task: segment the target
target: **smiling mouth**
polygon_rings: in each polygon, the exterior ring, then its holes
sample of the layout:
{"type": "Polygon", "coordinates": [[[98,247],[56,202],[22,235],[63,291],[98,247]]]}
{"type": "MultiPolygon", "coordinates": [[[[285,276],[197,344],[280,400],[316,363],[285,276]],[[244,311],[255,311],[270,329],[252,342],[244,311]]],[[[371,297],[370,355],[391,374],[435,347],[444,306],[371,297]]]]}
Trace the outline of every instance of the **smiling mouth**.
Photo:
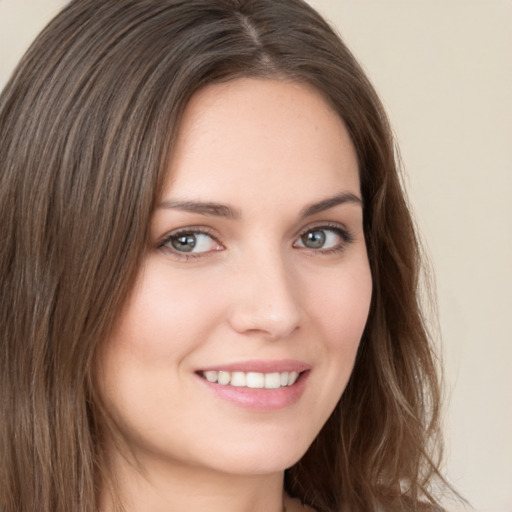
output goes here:
{"type": "Polygon", "coordinates": [[[247,388],[258,389],[277,389],[292,386],[303,372],[292,371],[288,372],[273,372],[269,373],[251,372],[212,370],[199,372],[199,375],[211,383],[227,386],[247,388]]]}

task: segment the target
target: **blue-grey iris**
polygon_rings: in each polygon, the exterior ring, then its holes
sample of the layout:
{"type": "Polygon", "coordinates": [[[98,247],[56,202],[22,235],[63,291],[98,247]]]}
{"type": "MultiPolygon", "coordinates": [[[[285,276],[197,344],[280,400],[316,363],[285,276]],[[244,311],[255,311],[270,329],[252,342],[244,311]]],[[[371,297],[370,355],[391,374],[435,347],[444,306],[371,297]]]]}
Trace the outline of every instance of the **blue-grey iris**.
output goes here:
{"type": "Polygon", "coordinates": [[[322,248],[325,244],[326,240],[326,236],[325,232],[321,230],[315,231],[310,231],[302,235],[301,239],[305,247],[309,248],[314,249],[322,248]]]}
{"type": "Polygon", "coordinates": [[[196,236],[192,234],[188,234],[184,235],[181,235],[177,237],[172,239],[171,243],[173,248],[181,252],[191,252],[195,248],[197,241],[196,236]]]}

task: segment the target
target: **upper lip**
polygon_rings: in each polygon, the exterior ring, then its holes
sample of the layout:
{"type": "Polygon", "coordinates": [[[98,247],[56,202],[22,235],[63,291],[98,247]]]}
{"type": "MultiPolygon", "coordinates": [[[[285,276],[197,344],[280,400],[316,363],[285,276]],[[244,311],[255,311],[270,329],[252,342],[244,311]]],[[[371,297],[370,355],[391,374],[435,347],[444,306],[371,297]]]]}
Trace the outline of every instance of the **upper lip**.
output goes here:
{"type": "Polygon", "coordinates": [[[223,364],[217,364],[207,367],[203,367],[198,370],[200,372],[212,371],[245,372],[269,373],[278,372],[290,372],[294,371],[299,373],[311,369],[311,365],[301,361],[290,359],[283,359],[279,360],[251,360],[235,362],[223,364]]]}

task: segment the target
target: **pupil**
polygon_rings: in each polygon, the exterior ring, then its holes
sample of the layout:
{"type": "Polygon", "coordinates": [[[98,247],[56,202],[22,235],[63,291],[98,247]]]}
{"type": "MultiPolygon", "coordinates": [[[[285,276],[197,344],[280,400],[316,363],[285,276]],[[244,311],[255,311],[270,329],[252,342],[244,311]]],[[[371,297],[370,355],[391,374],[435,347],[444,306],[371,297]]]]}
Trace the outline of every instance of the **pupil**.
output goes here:
{"type": "Polygon", "coordinates": [[[302,240],[305,246],[309,248],[319,248],[323,247],[325,243],[326,237],[325,233],[322,231],[311,231],[302,236],[302,240]]]}
{"type": "Polygon", "coordinates": [[[177,250],[183,252],[191,252],[195,246],[197,241],[195,236],[191,234],[182,235],[172,240],[172,246],[177,250]]]}

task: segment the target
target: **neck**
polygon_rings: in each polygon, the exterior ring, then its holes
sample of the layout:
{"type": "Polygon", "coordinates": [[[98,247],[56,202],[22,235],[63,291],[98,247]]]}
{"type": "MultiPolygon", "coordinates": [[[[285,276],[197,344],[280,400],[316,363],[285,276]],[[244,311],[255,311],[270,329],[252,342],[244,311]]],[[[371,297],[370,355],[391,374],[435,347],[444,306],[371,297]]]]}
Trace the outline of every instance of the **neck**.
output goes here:
{"type": "MultiPolygon", "coordinates": [[[[188,512],[280,512],[284,511],[283,484],[284,472],[261,475],[237,475],[218,472],[186,465],[152,464],[152,466],[136,467],[123,459],[124,464],[116,464],[115,477],[116,494],[120,500],[123,512],[170,512],[186,510],[188,512]]],[[[101,497],[100,512],[119,512],[111,493],[104,491],[101,497]]]]}

